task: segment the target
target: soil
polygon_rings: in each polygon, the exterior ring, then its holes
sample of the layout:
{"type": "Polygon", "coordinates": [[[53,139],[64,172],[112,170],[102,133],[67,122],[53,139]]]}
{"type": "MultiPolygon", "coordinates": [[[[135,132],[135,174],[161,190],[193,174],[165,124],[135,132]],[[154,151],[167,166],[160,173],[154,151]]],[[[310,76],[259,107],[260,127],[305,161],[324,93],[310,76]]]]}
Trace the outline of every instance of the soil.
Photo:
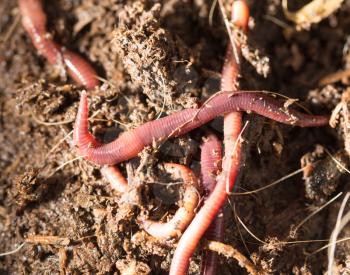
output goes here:
{"type": "MultiPolygon", "coordinates": [[[[222,117],[182,137],[145,149],[139,157],[119,166],[135,187],[130,194],[118,194],[101,175],[99,167],[77,157],[70,136],[82,87],[78,87],[38,54],[22,26],[16,1],[0,1],[0,253],[13,250],[25,241],[24,246],[17,252],[0,258],[0,274],[167,274],[176,242],[163,242],[152,239],[138,227],[138,216],[147,213],[153,218],[163,218],[174,213],[181,188],[177,185],[165,186],[171,180],[161,168],[161,163],[171,161],[188,165],[198,172],[201,140],[208,128],[222,138],[222,117]],[[37,235],[63,238],[48,243],[39,238],[25,239],[37,235]]],[[[327,270],[327,249],[314,253],[327,243],[335,224],[343,195],[299,226],[304,219],[340,192],[346,193],[350,190],[349,176],[344,168],[348,167],[348,97],[344,97],[349,78],[323,86],[318,83],[331,73],[349,68],[350,62],[348,31],[350,24],[350,2],[346,0],[338,11],[310,29],[299,31],[284,17],[280,0],[250,0],[251,18],[248,43],[251,50],[258,50],[261,57],[242,61],[241,87],[245,89],[274,91],[289,97],[298,98],[307,109],[316,114],[329,114],[339,105],[334,128],[304,129],[282,125],[251,114],[243,116],[249,123],[244,134],[243,164],[234,192],[258,189],[302,167],[304,171],[270,188],[248,195],[232,195],[225,207],[226,222],[224,243],[231,245],[253,261],[257,268],[271,274],[320,274],[327,270]]],[[[45,1],[45,10],[48,15],[48,28],[57,41],[87,58],[105,81],[101,87],[89,92],[93,118],[91,130],[104,142],[112,140],[121,132],[156,118],[186,108],[193,107],[219,90],[221,69],[228,35],[217,7],[210,25],[209,20],[212,0],[133,1],[111,0],[57,0],[45,1]]],[[[350,269],[350,242],[342,242],[337,245],[334,270],[345,275],[350,269]]],[[[218,274],[244,274],[245,270],[234,260],[221,257],[218,274]]],[[[199,274],[201,253],[200,248],[191,260],[190,274],[199,274]]],[[[290,10],[296,10],[309,1],[295,1],[290,10]]],[[[349,236],[349,225],[340,233],[339,238],[349,236]]]]}

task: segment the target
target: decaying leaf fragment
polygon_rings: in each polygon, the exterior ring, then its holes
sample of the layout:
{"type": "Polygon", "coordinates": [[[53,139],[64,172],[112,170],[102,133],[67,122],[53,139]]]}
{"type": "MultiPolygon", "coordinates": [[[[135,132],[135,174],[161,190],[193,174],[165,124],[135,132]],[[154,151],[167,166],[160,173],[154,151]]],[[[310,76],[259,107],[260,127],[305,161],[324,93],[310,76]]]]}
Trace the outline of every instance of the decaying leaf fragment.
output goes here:
{"type": "Polygon", "coordinates": [[[287,4],[288,0],[282,0],[282,5],[284,13],[287,19],[294,22],[298,30],[303,29],[308,29],[311,24],[319,22],[330,15],[338,9],[341,5],[344,0],[314,0],[309,3],[297,11],[295,12],[289,12],[287,4]]]}

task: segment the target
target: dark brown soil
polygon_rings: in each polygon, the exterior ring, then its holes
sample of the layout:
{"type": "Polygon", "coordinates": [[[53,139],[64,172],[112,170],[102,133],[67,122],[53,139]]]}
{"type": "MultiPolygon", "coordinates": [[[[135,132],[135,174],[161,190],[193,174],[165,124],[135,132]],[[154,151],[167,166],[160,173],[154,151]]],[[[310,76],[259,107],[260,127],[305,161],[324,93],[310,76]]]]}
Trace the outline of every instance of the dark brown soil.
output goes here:
{"type": "MultiPolygon", "coordinates": [[[[63,77],[38,54],[21,25],[17,1],[0,1],[0,253],[13,250],[29,236],[36,235],[56,236],[68,240],[45,244],[41,241],[28,242],[16,253],[0,258],[0,274],[167,274],[175,244],[152,240],[138,227],[137,219],[141,212],[160,217],[174,213],[178,196],[177,185],[168,188],[158,182],[167,182],[159,163],[170,161],[186,164],[198,171],[201,138],[208,128],[222,137],[222,117],[183,137],[169,141],[159,147],[145,149],[140,158],[121,165],[122,169],[135,184],[133,192],[122,196],[113,191],[96,166],[81,159],[69,162],[78,156],[72,147],[71,136],[62,141],[72,130],[81,88],[63,77]]],[[[348,32],[350,25],[350,4],[347,0],[336,13],[308,30],[298,32],[291,28],[286,29],[275,23],[277,19],[292,27],[292,23],[285,20],[279,0],[250,0],[249,4],[253,20],[248,41],[252,49],[259,49],[261,57],[269,58],[269,71],[266,78],[257,73],[257,69],[267,69],[266,64],[259,63],[255,69],[248,61],[243,61],[241,85],[244,89],[276,91],[290,97],[299,98],[312,113],[330,114],[338,103],[343,103],[336,128],[302,129],[278,124],[254,115],[245,115],[245,121],[249,121],[244,137],[243,163],[235,192],[260,188],[304,166],[304,176],[299,174],[273,187],[250,195],[232,196],[226,206],[225,243],[231,245],[253,261],[258,268],[272,274],[320,274],[327,270],[327,250],[311,254],[328,242],[311,242],[311,240],[328,240],[334,227],[343,196],[339,198],[295,230],[296,226],[315,210],[340,192],[346,193],[350,190],[349,177],[343,168],[348,166],[348,97],[341,97],[350,81],[346,79],[324,87],[318,84],[323,77],[349,67],[350,58],[348,32]],[[328,154],[333,155],[343,165],[341,169],[328,154]],[[251,233],[241,226],[238,216],[251,233]],[[295,244],[294,241],[310,241],[295,244]]],[[[121,132],[163,115],[192,106],[219,90],[220,73],[228,37],[218,9],[214,12],[213,25],[209,25],[210,0],[133,1],[111,0],[58,0],[44,1],[49,20],[48,27],[56,40],[90,60],[106,82],[99,89],[89,92],[93,113],[99,110],[92,124],[92,131],[104,142],[112,140],[121,132]]],[[[336,269],[344,275],[350,267],[350,242],[338,243],[335,257],[336,269]]],[[[219,274],[245,274],[235,260],[220,257],[219,274]]],[[[191,263],[190,274],[199,274],[200,248],[191,263]]],[[[295,9],[309,1],[295,1],[295,9]]],[[[346,237],[349,232],[348,226],[338,238],[346,237]]]]}

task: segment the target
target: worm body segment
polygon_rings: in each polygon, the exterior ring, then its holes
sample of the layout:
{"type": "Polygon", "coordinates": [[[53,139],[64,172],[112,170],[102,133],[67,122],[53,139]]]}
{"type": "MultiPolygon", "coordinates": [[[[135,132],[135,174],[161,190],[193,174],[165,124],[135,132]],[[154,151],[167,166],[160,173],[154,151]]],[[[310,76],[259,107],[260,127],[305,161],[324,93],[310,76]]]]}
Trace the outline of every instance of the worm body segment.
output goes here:
{"type": "MultiPolygon", "coordinates": [[[[225,182],[226,186],[233,186],[236,179],[236,176],[240,167],[241,151],[241,143],[239,139],[242,127],[242,112],[232,112],[224,115],[224,157],[222,167],[223,173],[220,179],[225,182]]],[[[240,57],[241,53],[241,45],[237,44],[233,45],[228,44],[225,61],[223,66],[221,84],[222,89],[236,91],[239,84],[238,80],[240,69],[239,61],[235,59],[240,57]],[[239,56],[234,56],[233,51],[234,46],[238,55],[239,56]]],[[[237,0],[232,3],[231,19],[233,24],[247,33],[248,28],[249,14],[249,8],[245,0],[237,0]]]]}
{"type": "MultiPolygon", "coordinates": [[[[201,147],[201,174],[202,184],[204,189],[205,195],[205,201],[207,198],[214,189],[216,185],[218,175],[221,170],[221,164],[222,154],[221,143],[215,135],[210,134],[204,141],[201,147]]],[[[212,222],[205,234],[205,238],[208,240],[223,241],[224,225],[224,215],[221,209],[219,213],[212,222]]],[[[201,271],[201,275],[212,275],[216,274],[218,255],[216,252],[209,251],[205,251],[202,256],[201,271]]]]}
{"type": "Polygon", "coordinates": [[[19,0],[19,6],[22,17],[22,24],[30,37],[34,46],[49,62],[49,63],[54,65],[65,66],[69,75],[79,84],[84,86],[89,89],[96,87],[99,83],[96,72],[88,62],[78,55],[68,50],[66,50],[60,45],[52,40],[52,36],[48,33],[46,28],[47,18],[43,8],[42,0],[19,0]]]}
{"type": "MultiPolygon", "coordinates": [[[[223,162],[223,172],[217,185],[193,221],[185,232],[178,245],[173,258],[170,270],[171,275],[177,275],[186,274],[189,266],[190,259],[206,229],[210,226],[220,211],[227,197],[226,189],[231,190],[238,171],[240,160],[240,146],[238,139],[241,130],[242,118],[242,114],[234,110],[230,110],[234,112],[224,115],[224,134],[225,156],[223,162]],[[196,237],[191,239],[191,235],[196,237]]],[[[227,50],[222,72],[221,89],[226,90],[233,91],[233,95],[237,91],[239,71],[240,70],[238,61],[233,53],[233,47],[235,47],[236,53],[240,54],[240,46],[228,44],[227,50]]],[[[245,2],[239,0],[233,2],[231,17],[234,24],[239,27],[246,29],[249,17],[249,10],[245,2]]],[[[209,262],[207,270],[202,270],[210,274],[216,273],[209,262]]],[[[219,215],[221,224],[218,224],[218,230],[222,230],[223,217],[219,215]]]]}
{"type": "MultiPolygon", "coordinates": [[[[215,188],[208,198],[204,203],[203,207],[199,211],[190,224],[182,236],[178,244],[173,257],[171,265],[169,275],[182,275],[186,274],[189,266],[189,261],[195,250],[201,238],[209,227],[211,223],[215,218],[227,197],[226,189],[226,185],[225,181],[219,180],[215,188]]],[[[230,189],[233,186],[229,186],[230,189]]]]}
{"type": "Polygon", "coordinates": [[[83,58],[79,55],[69,50],[62,50],[62,54],[64,63],[67,69],[68,73],[73,80],[86,88],[91,89],[99,85],[99,81],[97,78],[97,73],[89,63],[83,58]]]}
{"type": "Polygon", "coordinates": [[[231,16],[231,20],[233,24],[242,29],[246,32],[248,28],[249,19],[250,13],[249,8],[245,0],[235,0],[232,5],[231,16]]]}
{"type": "Polygon", "coordinates": [[[185,229],[189,224],[192,220],[195,215],[195,211],[198,205],[199,199],[198,180],[194,174],[190,169],[185,166],[173,163],[166,163],[165,166],[166,170],[172,173],[178,172],[183,180],[184,190],[183,198],[179,208],[174,215],[170,221],[163,223],[158,222],[148,219],[141,221],[141,224],[145,231],[154,237],[160,239],[168,239],[173,238],[178,239],[182,234],[185,229]]]}
{"type": "MultiPolygon", "coordinates": [[[[224,134],[225,156],[223,162],[223,170],[226,175],[226,181],[236,181],[232,174],[236,173],[230,170],[235,170],[239,169],[240,155],[241,145],[238,139],[242,128],[242,114],[239,112],[232,112],[224,116],[224,134]],[[236,158],[236,163],[233,162],[236,158]]],[[[237,44],[233,45],[228,44],[225,61],[223,66],[221,84],[222,90],[228,90],[233,91],[237,90],[238,84],[238,78],[240,69],[239,62],[233,54],[233,47],[235,47],[237,53],[240,55],[241,50],[241,46],[237,44]]],[[[232,6],[231,17],[232,23],[246,32],[248,28],[249,14],[249,8],[245,0],[238,0],[233,2],[232,6]]]]}
{"type": "Polygon", "coordinates": [[[282,123],[304,127],[316,127],[328,124],[328,117],[307,115],[283,106],[283,102],[277,100],[260,92],[239,92],[235,93],[227,92],[219,92],[214,96],[199,109],[186,109],[160,119],[148,122],[132,130],[124,132],[115,140],[107,144],[102,144],[96,140],[94,136],[88,131],[88,106],[87,95],[83,91],[81,98],[74,129],[74,140],[81,156],[88,160],[101,165],[113,165],[137,156],[145,146],[151,145],[153,141],[162,140],[184,134],[206,123],[221,114],[234,111],[251,111],[282,123]]]}
{"type": "Polygon", "coordinates": [[[121,172],[116,166],[103,166],[101,170],[102,175],[110,182],[112,189],[113,189],[121,193],[124,193],[126,190],[127,192],[128,184],[128,183],[126,179],[121,172]]]}

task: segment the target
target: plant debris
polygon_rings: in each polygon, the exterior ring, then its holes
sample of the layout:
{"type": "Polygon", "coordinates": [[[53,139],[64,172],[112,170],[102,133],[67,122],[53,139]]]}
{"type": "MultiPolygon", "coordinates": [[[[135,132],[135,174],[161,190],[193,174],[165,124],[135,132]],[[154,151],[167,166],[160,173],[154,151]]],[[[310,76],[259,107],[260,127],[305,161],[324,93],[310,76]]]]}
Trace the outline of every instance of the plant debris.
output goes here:
{"type": "Polygon", "coordinates": [[[290,12],[288,9],[288,0],[282,0],[282,5],[284,14],[288,19],[296,24],[296,28],[300,30],[301,29],[309,29],[312,24],[318,23],[325,18],[329,17],[333,13],[338,9],[339,9],[344,0],[314,0],[307,4],[296,12],[290,12]]]}

